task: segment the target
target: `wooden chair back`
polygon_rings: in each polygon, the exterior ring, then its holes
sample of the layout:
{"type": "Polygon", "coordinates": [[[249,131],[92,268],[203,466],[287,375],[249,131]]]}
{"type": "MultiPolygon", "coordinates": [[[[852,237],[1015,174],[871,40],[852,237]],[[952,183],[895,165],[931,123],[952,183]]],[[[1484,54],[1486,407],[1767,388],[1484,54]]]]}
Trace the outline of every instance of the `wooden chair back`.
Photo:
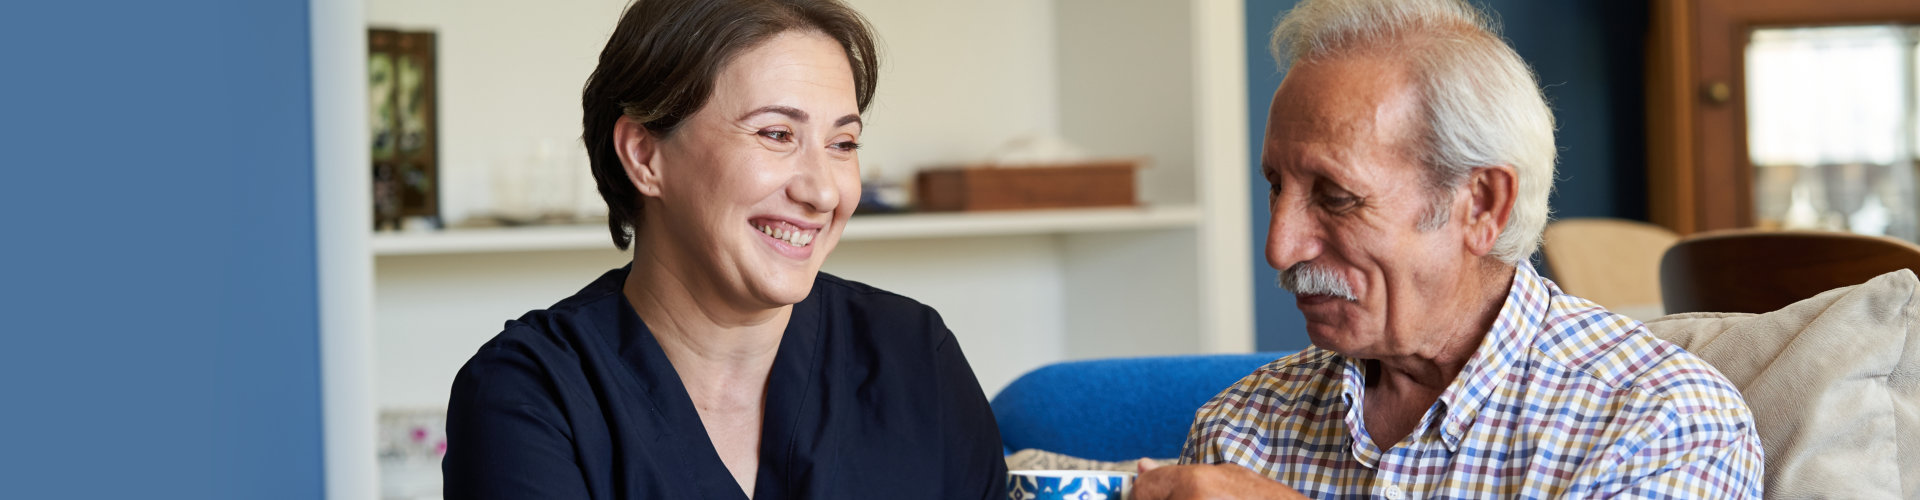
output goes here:
{"type": "Polygon", "coordinates": [[[1576,218],[1556,221],[1547,226],[1543,236],[1543,251],[1548,274],[1566,292],[1592,301],[1617,312],[1638,308],[1657,307],[1661,304],[1660,265],[1662,255],[1680,239],[1677,234],[1661,226],[1628,220],[1596,218],[1576,218]]]}
{"type": "Polygon", "coordinates": [[[1729,312],[1762,313],[1773,311],[1832,289],[1859,284],[1884,273],[1900,269],[1920,269],[1920,246],[1893,238],[1821,231],[1769,231],[1745,229],[1704,232],[1685,238],[1667,251],[1659,270],[1666,313],[1697,312],[1729,312]]]}

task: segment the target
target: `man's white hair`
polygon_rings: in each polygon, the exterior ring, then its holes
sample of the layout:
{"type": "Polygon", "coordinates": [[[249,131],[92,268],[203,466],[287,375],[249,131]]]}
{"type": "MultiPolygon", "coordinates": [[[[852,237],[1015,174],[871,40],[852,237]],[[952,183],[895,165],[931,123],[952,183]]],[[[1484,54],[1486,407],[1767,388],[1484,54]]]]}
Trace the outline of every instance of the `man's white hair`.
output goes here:
{"type": "Polygon", "coordinates": [[[1423,231],[1442,227],[1450,215],[1450,198],[1442,194],[1458,186],[1475,168],[1507,164],[1516,171],[1518,189],[1508,225],[1496,240],[1492,254],[1505,262],[1517,263],[1535,252],[1550,213],[1548,203],[1556,162],[1552,115],[1531,70],[1497,34],[1487,15],[1461,0],[1304,0],[1284,15],[1272,35],[1270,50],[1284,68],[1299,62],[1359,53],[1385,54],[1411,64],[1426,126],[1414,157],[1430,168],[1427,181],[1435,199],[1419,226],[1423,231]]]}

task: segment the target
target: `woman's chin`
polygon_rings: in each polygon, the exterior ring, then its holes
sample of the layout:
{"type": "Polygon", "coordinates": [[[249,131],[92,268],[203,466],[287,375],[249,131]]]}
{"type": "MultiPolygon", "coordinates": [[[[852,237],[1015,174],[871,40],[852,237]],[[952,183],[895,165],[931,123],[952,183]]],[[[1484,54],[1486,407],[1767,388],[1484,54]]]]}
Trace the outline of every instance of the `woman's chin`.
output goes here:
{"type": "Polygon", "coordinates": [[[818,269],[808,271],[791,271],[779,273],[779,276],[753,283],[753,294],[762,301],[774,307],[781,307],[795,304],[805,299],[811,292],[814,282],[818,275],[818,269]]]}
{"type": "Polygon", "coordinates": [[[819,275],[826,253],[832,249],[831,241],[817,241],[805,248],[813,253],[807,257],[798,259],[775,252],[769,252],[756,261],[742,262],[742,271],[747,274],[748,294],[770,307],[782,307],[798,303],[810,294],[819,275]]]}

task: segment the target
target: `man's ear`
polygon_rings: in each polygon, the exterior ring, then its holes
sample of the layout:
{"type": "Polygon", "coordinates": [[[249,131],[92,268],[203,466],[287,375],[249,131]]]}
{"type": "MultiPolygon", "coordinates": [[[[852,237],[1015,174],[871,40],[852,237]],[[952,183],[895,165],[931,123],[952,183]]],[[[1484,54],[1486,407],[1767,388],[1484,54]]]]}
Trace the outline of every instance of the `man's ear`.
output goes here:
{"type": "Polygon", "coordinates": [[[623,116],[617,121],[613,135],[613,141],[627,177],[641,195],[651,197],[661,197],[660,147],[660,139],[645,128],[643,124],[630,117],[623,116]]]}
{"type": "Polygon", "coordinates": [[[1465,226],[1467,247],[1473,254],[1483,256],[1491,253],[1498,238],[1509,222],[1517,193],[1517,178],[1515,170],[1511,166],[1499,165],[1473,169],[1465,183],[1466,193],[1468,199],[1465,226]]]}

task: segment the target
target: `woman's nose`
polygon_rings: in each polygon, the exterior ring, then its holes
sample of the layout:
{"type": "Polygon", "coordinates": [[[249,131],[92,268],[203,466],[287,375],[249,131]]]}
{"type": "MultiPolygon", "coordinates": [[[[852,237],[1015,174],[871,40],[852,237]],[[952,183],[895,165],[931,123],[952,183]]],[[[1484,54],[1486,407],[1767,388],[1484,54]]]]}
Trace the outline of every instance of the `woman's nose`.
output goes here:
{"type": "Polygon", "coordinates": [[[821,151],[801,155],[794,177],[787,187],[790,198],[803,205],[813,212],[823,213],[835,211],[840,200],[840,193],[838,188],[839,176],[845,175],[834,164],[836,160],[828,158],[826,152],[821,151]]]}

